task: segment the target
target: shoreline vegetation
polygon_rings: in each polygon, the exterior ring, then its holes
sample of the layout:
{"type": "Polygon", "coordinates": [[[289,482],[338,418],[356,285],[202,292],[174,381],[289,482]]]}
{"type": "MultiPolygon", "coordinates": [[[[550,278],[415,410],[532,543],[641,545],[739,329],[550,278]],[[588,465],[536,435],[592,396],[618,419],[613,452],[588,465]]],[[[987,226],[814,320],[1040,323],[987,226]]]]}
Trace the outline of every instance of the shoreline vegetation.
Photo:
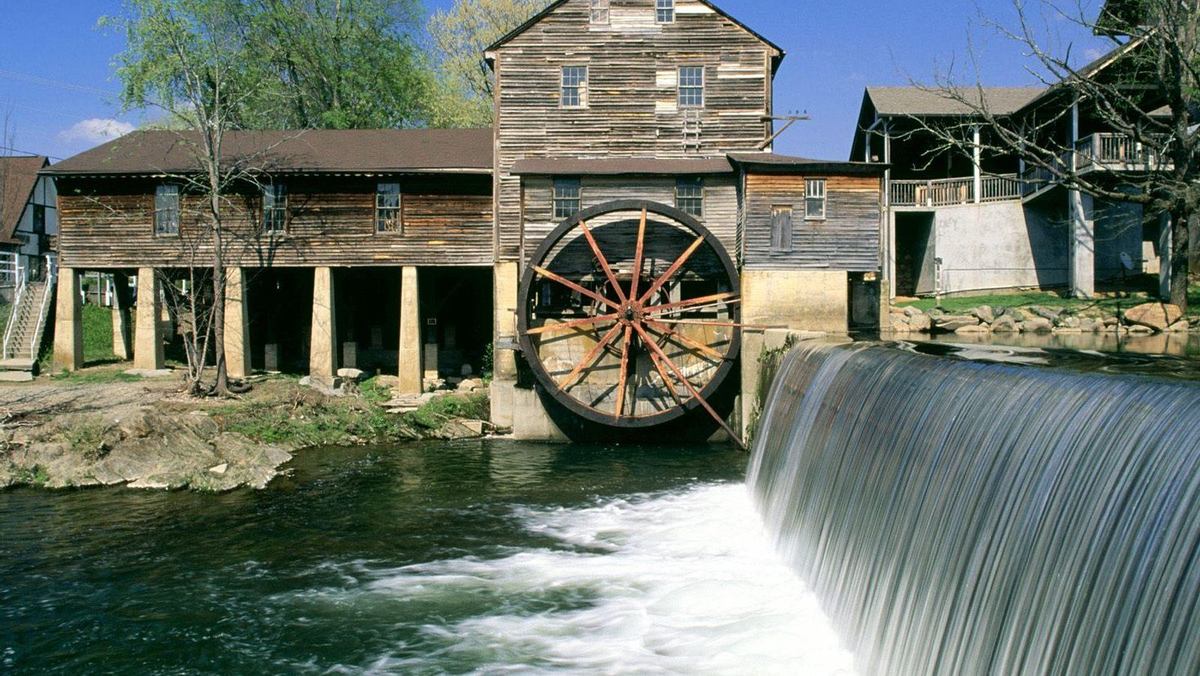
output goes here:
{"type": "Polygon", "coordinates": [[[0,488],[27,486],[56,489],[106,486],[222,492],[242,487],[264,488],[298,450],[321,447],[403,443],[417,440],[481,438],[495,431],[489,423],[489,399],[486,391],[427,395],[417,409],[401,413],[390,413],[384,405],[393,398],[386,378],[372,378],[349,388],[343,396],[332,396],[302,385],[298,379],[286,376],[258,377],[251,392],[231,399],[198,399],[184,395],[176,378],[147,379],[118,370],[120,366],[108,364],[8,388],[0,410],[0,488]]]}

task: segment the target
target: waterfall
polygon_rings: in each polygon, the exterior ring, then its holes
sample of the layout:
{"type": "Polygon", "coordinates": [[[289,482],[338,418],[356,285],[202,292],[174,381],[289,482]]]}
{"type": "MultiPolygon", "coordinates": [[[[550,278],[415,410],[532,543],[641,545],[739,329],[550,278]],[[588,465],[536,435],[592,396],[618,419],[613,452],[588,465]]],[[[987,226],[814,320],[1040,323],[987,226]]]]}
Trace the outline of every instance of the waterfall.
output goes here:
{"type": "Polygon", "coordinates": [[[766,407],[750,467],[749,488],[780,556],[814,589],[863,673],[890,676],[948,674],[1198,674],[1200,663],[1200,386],[1140,377],[1087,374],[1055,369],[973,363],[915,354],[879,345],[808,345],[797,348],[784,361],[766,407]]]}

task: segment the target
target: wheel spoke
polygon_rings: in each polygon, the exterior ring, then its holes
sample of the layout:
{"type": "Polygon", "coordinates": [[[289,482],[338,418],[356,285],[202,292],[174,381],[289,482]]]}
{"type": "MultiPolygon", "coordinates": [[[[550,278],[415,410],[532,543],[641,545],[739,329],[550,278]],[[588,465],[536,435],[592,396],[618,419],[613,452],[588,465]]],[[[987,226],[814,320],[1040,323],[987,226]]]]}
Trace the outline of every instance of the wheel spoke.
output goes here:
{"type": "Polygon", "coordinates": [[[786,329],[786,326],[777,326],[753,325],[727,322],[700,320],[676,319],[657,318],[653,321],[664,324],[671,324],[724,327],[743,329],[758,330],[786,329]]]}
{"type": "Polygon", "coordinates": [[[546,269],[539,266],[533,266],[534,270],[541,275],[585,296],[617,310],[621,310],[621,305],[606,298],[601,295],[546,269]]]}
{"type": "Polygon", "coordinates": [[[680,370],[674,363],[661,349],[656,343],[652,341],[641,326],[634,324],[635,328],[647,344],[649,349],[658,353],[660,358],[666,363],[695,399],[731,437],[741,448],[746,449],[746,445],[740,438],[701,395],[699,391],[684,376],[680,370]]]}
{"type": "Polygon", "coordinates": [[[628,299],[626,295],[610,266],[605,256],[598,246],[590,229],[583,220],[579,224],[584,234],[586,239],[602,269],[617,294],[621,304],[626,303],[628,299]]]}
{"type": "Polygon", "coordinates": [[[664,314],[685,309],[694,309],[700,306],[706,306],[720,304],[733,304],[741,302],[741,299],[736,298],[734,293],[721,293],[680,302],[646,307],[645,312],[652,314],[664,314]]]}
{"type": "Polygon", "coordinates": [[[700,236],[671,266],[663,275],[658,278],[638,301],[644,304],[656,292],[674,276],[699,248],[705,241],[705,236],[700,236]]]}
{"type": "Polygon", "coordinates": [[[622,325],[618,324],[611,329],[594,347],[575,368],[568,376],[559,383],[559,388],[564,391],[570,387],[587,366],[588,366],[596,359],[611,340],[620,332],[622,325]]]}
{"type": "Polygon", "coordinates": [[[647,350],[648,355],[663,381],[665,386],[675,400],[678,405],[683,406],[683,401],[675,387],[672,383],[670,377],[654,351],[647,350]]]}
{"type": "Polygon", "coordinates": [[[540,335],[573,330],[579,328],[590,326],[607,321],[613,321],[618,319],[619,315],[615,314],[611,314],[566,322],[561,324],[545,326],[528,330],[525,335],[540,335]]]}
{"type": "Polygon", "coordinates": [[[635,254],[635,259],[629,298],[637,299],[643,262],[645,234],[648,213],[647,209],[643,208],[641,215],[635,254]]]}
{"type": "Polygon", "coordinates": [[[623,415],[625,399],[631,343],[633,329],[628,324],[625,328],[622,349],[621,369],[617,395],[615,418],[619,419],[623,415]]]}
{"type": "Polygon", "coordinates": [[[650,328],[695,350],[710,356],[715,359],[720,360],[724,360],[724,355],[714,349],[678,332],[671,328],[655,321],[647,319],[646,323],[650,328]]]}

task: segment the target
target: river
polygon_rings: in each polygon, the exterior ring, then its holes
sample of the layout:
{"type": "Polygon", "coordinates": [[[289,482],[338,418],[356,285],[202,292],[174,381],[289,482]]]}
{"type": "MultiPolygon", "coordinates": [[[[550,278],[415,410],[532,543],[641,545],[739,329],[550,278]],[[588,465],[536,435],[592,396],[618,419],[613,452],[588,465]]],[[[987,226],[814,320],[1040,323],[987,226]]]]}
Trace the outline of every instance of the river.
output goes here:
{"type": "Polygon", "coordinates": [[[744,486],[746,455],[711,447],[653,448],[536,445],[488,441],[305,451],[265,490],[214,495],[117,489],[53,492],[26,489],[0,492],[0,671],[16,674],[363,674],[522,673],[642,674],[851,674],[851,663],[812,593],[775,557],[744,486]]]}

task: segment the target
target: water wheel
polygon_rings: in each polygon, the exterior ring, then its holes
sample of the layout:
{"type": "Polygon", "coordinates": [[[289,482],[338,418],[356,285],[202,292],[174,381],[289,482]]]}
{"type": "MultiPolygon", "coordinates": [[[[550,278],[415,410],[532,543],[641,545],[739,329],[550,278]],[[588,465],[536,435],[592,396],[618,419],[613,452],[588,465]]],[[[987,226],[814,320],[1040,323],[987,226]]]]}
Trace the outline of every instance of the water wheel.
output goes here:
{"type": "Polygon", "coordinates": [[[538,247],[524,273],[520,288],[519,332],[522,349],[539,383],[568,409],[593,422],[622,428],[646,428],[672,421],[699,407],[705,409],[740,445],[741,441],[708,402],[734,367],[741,345],[740,284],[736,266],[718,239],[695,218],[672,207],[645,201],[617,201],[591,208],[561,223],[538,247]]]}

